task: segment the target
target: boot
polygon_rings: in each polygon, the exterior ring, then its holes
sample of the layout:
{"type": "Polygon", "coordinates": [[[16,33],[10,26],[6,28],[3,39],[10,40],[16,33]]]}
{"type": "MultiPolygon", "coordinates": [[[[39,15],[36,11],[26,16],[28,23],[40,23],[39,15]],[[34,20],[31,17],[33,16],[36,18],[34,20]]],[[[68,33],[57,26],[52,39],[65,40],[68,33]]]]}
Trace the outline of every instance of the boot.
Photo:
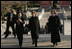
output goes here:
{"type": "Polygon", "coordinates": [[[35,47],[37,47],[37,44],[35,44],[35,47]]]}
{"type": "Polygon", "coordinates": [[[20,48],[22,48],[22,45],[19,45],[20,48]]]}
{"type": "Polygon", "coordinates": [[[34,42],[34,40],[33,38],[32,45],[36,44],[34,42]]]}
{"type": "Polygon", "coordinates": [[[35,47],[37,47],[37,39],[35,39],[35,47]]]}
{"type": "Polygon", "coordinates": [[[16,38],[16,35],[14,35],[14,38],[16,38]]]}
{"type": "Polygon", "coordinates": [[[8,36],[8,34],[6,34],[4,38],[7,38],[8,36]]]}
{"type": "Polygon", "coordinates": [[[56,42],[56,47],[58,45],[56,42]]]}
{"type": "Polygon", "coordinates": [[[53,47],[55,47],[55,43],[53,43],[53,47]]]}

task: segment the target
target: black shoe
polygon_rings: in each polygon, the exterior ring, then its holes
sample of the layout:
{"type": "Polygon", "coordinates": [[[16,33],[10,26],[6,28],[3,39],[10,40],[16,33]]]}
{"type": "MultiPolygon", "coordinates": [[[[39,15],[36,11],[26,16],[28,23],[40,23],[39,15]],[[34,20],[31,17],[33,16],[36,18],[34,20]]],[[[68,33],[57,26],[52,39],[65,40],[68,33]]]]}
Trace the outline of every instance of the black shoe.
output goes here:
{"type": "Polygon", "coordinates": [[[35,47],[37,47],[37,44],[35,44],[35,47]]]}
{"type": "Polygon", "coordinates": [[[21,49],[22,47],[22,45],[18,45],[20,46],[21,49]]]}
{"type": "Polygon", "coordinates": [[[54,42],[53,47],[55,47],[55,43],[54,42]]]}
{"type": "Polygon", "coordinates": [[[13,37],[16,38],[16,36],[13,37]]]}
{"type": "Polygon", "coordinates": [[[7,38],[9,36],[7,35],[6,34],[4,38],[7,38]]]}
{"type": "Polygon", "coordinates": [[[14,38],[16,38],[16,34],[12,34],[14,35],[14,38]]]}
{"type": "Polygon", "coordinates": [[[34,46],[37,47],[37,45],[34,46]]]}
{"type": "Polygon", "coordinates": [[[34,45],[35,44],[33,40],[32,45],[34,45]]]}
{"type": "Polygon", "coordinates": [[[56,47],[58,45],[56,42],[56,47]]]}
{"type": "Polygon", "coordinates": [[[53,45],[54,48],[56,45],[53,45]]]}
{"type": "Polygon", "coordinates": [[[34,42],[31,44],[34,45],[34,42]]]}

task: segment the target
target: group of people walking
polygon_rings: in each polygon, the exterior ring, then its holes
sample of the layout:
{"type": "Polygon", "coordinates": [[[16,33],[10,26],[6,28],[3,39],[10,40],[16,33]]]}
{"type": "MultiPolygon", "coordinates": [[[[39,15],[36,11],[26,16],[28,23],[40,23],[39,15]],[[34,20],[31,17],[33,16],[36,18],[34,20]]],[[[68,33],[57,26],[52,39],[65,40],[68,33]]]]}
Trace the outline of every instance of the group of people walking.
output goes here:
{"type": "MultiPolygon", "coordinates": [[[[33,10],[32,15],[30,19],[29,18],[29,22],[28,26],[25,26],[25,17],[23,15],[22,10],[18,10],[17,14],[14,13],[14,9],[11,9],[11,12],[8,13],[4,16],[7,17],[7,26],[6,24],[7,27],[5,33],[4,31],[5,37],[6,39],[10,33],[9,30],[10,25],[11,26],[13,31],[14,38],[16,38],[16,34],[19,42],[19,46],[22,47],[23,37],[23,32],[24,34],[23,30],[24,32],[24,27],[28,27],[28,31],[31,31],[32,44],[34,45],[34,43],[36,48],[37,46],[37,41],[39,38],[40,27],[40,23],[38,17],[36,16],[36,12],[34,11],[33,10]],[[16,24],[16,27],[14,27],[14,24],[16,24]]],[[[58,42],[62,41],[60,40],[60,36],[59,33],[60,29],[59,29],[61,24],[60,21],[59,17],[56,15],[56,11],[55,10],[51,10],[51,14],[53,14],[49,17],[48,22],[47,26],[48,24],[48,29],[51,34],[51,41],[53,44],[53,46],[57,45],[57,41],[58,42]]]]}

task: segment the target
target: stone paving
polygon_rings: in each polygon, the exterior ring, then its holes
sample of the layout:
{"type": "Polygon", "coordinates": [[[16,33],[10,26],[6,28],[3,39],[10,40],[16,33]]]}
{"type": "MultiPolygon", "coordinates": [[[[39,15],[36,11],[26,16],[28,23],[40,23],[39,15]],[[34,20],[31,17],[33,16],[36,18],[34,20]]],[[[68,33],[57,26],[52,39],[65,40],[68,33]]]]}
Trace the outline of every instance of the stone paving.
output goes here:
{"type": "MultiPolygon", "coordinates": [[[[40,34],[39,36],[40,38],[38,40],[38,47],[34,47],[34,45],[32,45],[32,43],[31,36],[26,34],[24,34],[23,39],[23,43],[22,48],[71,48],[71,36],[69,35],[62,35],[61,33],[61,42],[57,44],[59,45],[55,47],[52,47],[53,44],[49,41],[51,41],[51,37],[50,34],[40,34]]],[[[13,38],[13,35],[8,35],[10,36],[6,39],[4,39],[4,34],[1,38],[1,48],[19,48],[18,43],[18,42],[17,38],[13,38]]]]}

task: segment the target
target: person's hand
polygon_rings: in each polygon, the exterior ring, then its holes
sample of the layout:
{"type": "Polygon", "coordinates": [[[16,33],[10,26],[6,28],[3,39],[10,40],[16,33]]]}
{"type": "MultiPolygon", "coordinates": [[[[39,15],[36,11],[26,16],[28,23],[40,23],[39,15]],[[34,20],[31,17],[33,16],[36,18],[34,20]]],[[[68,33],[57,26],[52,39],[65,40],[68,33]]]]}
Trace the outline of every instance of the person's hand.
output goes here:
{"type": "Polygon", "coordinates": [[[22,22],[22,20],[20,19],[17,20],[20,22],[22,22]]]}
{"type": "Polygon", "coordinates": [[[25,23],[23,26],[25,27],[25,23]]]}
{"type": "Polygon", "coordinates": [[[7,20],[7,17],[4,17],[5,20],[7,20]]]}
{"type": "Polygon", "coordinates": [[[17,21],[18,23],[18,20],[17,21]]]}

